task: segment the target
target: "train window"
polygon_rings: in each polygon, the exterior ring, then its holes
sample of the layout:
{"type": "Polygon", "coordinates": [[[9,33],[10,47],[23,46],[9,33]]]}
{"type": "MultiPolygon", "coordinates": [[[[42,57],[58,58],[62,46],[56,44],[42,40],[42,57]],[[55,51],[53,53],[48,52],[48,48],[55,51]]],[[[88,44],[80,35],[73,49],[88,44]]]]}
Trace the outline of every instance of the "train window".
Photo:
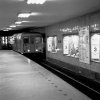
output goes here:
{"type": "Polygon", "coordinates": [[[52,42],[51,44],[52,40],[53,37],[48,37],[47,40],[47,51],[50,51],[51,53],[52,49],[52,42]]]}
{"type": "Polygon", "coordinates": [[[47,40],[47,49],[48,51],[53,53],[57,53],[57,37],[55,36],[53,37],[48,37],[47,40]]]}
{"type": "Polygon", "coordinates": [[[93,61],[100,62],[100,34],[93,34],[91,37],[91,60],[93,61]]]}
{"type": "Polygon", "coordinates": [[[34,37],[32,35],[30,38],[31,44],[34,44],[34,37]]]}
{"type": "Polygon", "coordinates": [[[68,36],[64,36],[63,41],[63,54],[65,54],[65,55],[74,57],[78,58],[79,54],[79,36],[77,35],[70,35],[68,36]]]}
{"type": "Polygon", "coordinates": [[[42,38],[40,37],[35,37],[35,43],[40,43],[42,38]]]}
{"type": "Polygon", "coordinates": [[[6,37],[2,37],[2,44],[6,45],[5,44],[7,45],[8,41],[7,35],[6,37]]]}
{"type": "Polygon", "coordinates": [[[16,38],[20,40],[22,35],[23,34],[18,34],[16,37],[18,37],[16,38]]]}
{"type": "Polygon", "coordinates": [[[25,44],[29,43],[29,37],[24,37],[24,42],[25,44]]]}

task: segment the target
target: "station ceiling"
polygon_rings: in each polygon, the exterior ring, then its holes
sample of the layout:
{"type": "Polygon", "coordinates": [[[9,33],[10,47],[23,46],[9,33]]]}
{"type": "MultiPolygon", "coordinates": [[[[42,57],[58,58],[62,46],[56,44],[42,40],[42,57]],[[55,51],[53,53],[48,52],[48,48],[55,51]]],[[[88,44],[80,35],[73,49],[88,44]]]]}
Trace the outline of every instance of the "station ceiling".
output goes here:
{"type": "Polygon", "coordinates": [[[39,5],[33,4],[34,5],[29,5],[25,2],[28,0],[0,0],[0,30],[7,28],[9,28],[9,26],[14,25],[16,21],[27,21],[25,22],[24,22],[15,28],[11,29],[13,30],[21,28],[30,27],[41,27],[50,25],[60,21],[66,20],[75,17],[80,16],[84,14],[99,10],[100,10],[100,0],[47,0],[43,5],[39,5]],[[28,18],[18,18],[18,14],[20,13],[24,13],[25,12],[33,12],[41,14],[39,15],[32,16],[28,18]]]}

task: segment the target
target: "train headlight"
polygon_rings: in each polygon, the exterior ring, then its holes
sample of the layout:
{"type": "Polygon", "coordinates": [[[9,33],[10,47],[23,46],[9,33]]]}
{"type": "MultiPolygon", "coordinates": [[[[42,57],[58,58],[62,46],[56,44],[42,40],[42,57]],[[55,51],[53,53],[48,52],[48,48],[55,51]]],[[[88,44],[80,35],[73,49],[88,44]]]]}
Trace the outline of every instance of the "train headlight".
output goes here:
{"type": "Polygon", "coordinates": [[[37,52],[40,50],[36,49],[36,53],[37,52]]]}
{"type": "Polygon", "coordinates": [[[29,48],[27,51],[30,52],[29,48]]]}

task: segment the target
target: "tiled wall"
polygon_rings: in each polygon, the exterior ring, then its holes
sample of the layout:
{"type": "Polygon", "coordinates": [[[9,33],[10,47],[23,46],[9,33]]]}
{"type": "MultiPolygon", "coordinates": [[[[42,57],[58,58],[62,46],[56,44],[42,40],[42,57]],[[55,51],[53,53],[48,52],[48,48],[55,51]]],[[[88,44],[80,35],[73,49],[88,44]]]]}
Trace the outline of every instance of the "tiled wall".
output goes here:
{"type": "MultiPolygon", "coordinates": [[[[61,22],[50,26],[46,27],[46,35],[48,36],[52,36],[56,35],[58,39],[57,47],[60,49],[57,53],[51,53],[47,51],[46,53],[47,57],[62,61],[68,63],[72,64],[73,65],[79,66],[80,67],[85,68],[90,70],[91,69],[92,71],[100,73],[100,63],[98,62],[99,63],[91,61],[91,63],[90,64],[86,64],[78,61],[80,60],[77,58],[70,57],[63,55],[63,35],[66,34],[78,34],[78,30],[80,27],[89,26],[90,28],[90,30],[91,32],[100,31],[100,12],[96,12],[94,13],[89,14],[79,17],[75,18],[61,22]]],[[[91,36],[91,33],[90,34],[91,36]]]]}

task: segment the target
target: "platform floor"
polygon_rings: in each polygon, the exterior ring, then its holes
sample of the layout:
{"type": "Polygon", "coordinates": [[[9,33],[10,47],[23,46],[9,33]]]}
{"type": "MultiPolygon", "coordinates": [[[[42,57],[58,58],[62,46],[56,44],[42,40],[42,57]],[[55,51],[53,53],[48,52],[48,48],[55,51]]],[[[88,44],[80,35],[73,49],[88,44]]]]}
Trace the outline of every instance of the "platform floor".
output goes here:
{"type": "Polygon", "coordinates": [[[92,100],[85,95],[80,92],[70,85],[68,84],[58,77],[38,64],[23,56],[13,51],[8,50],[4,51],[0,51],[0,100],[92,100]]]}

